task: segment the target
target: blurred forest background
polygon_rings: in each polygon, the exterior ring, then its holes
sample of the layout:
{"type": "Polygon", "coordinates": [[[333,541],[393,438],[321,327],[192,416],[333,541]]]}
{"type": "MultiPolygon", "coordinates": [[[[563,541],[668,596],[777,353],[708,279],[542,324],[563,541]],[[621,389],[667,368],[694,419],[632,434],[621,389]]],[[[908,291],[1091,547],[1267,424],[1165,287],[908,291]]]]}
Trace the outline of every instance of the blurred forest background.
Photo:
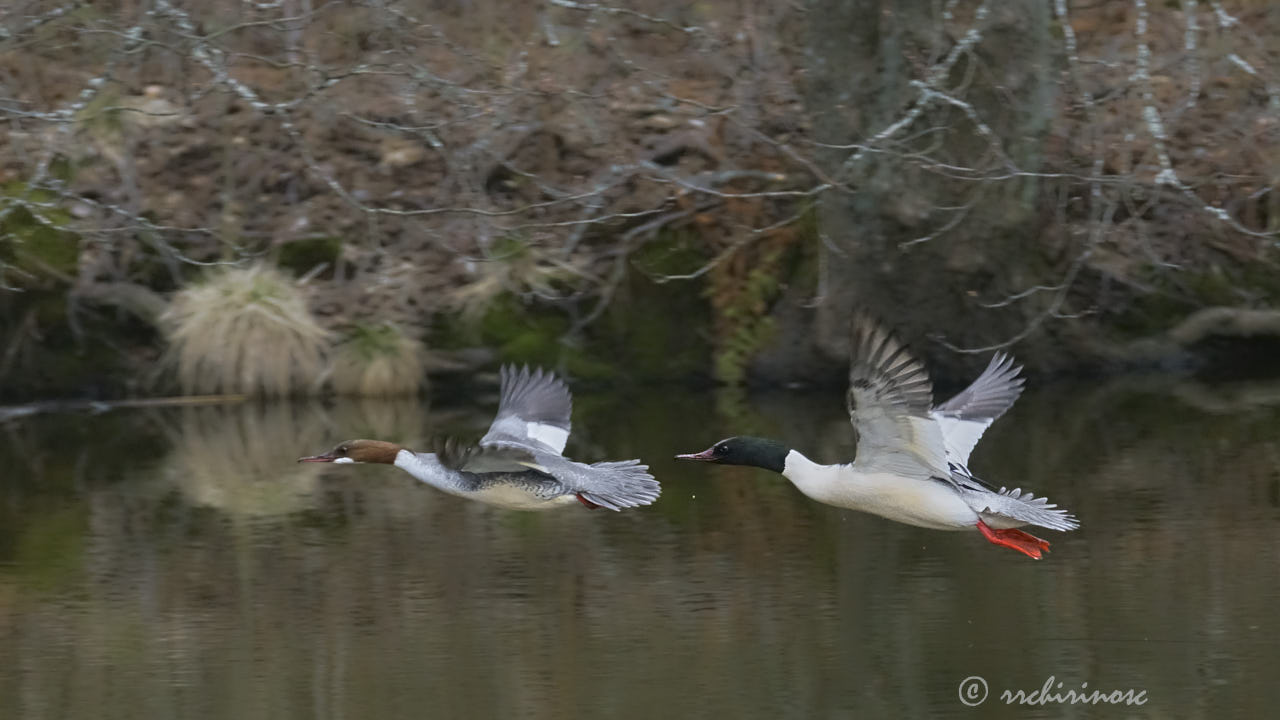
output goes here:
{"type": "Polygon", "coordinates": [[[1280,6],[1260,0],[1148,3],[1144,0],[687,2],[648,0],[612,5],[589,2],[234,0],[12,1],[0,15],[0,399],[197,392],[397,394],[418,391],[428,375],[501,360],[534,362],[597,381],[713,378],[726,384],[820,382],[841,377],[845,318],[856,305],[883,316],[936,365],[942,378],[975,370],[995,347],[1009,347],[1036,372],[1240,366],[1273,369],[1280,328],[1280,6]]]}

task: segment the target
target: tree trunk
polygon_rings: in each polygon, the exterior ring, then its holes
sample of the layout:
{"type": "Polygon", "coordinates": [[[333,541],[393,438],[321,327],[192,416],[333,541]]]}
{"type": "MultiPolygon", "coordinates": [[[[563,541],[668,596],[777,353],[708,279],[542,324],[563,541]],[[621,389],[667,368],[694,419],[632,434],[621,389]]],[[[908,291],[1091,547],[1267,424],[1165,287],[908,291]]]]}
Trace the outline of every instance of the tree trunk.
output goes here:
{"type": "MultiPolygon", "coordinates": [[[[1039,0],[992,2],[984,20],[941,20],[941,4],[932,1],[814,0],[810,4],[806,99],[816,141],[832,145],[867,144],[872,150],[826,149],[819,156],[823,169],[847,188],[824,195],[818,216],[825,240],[820,249],[819,298],[812,335],[820,352],[835,359],[845,355],[848,316],[860,307],[882,318],[931,361],[942,375],[971,372],[989,356],[953,352],[942,341],[966,348],[987,345],[1015,337],[1046,305],[1039,302],[1016,302],[1001,308],[983,307],[1045,281],[1058,263],[1045,257],[1037,179],[1025,177],[995,180],[958,179],[942,165],[976,169],[989,176],[1010,169],[1035,172],[1041,164],[1042,143],[1055,109],[1056,46],[1051,37],[1047,4],[1039,0]],[[945,60],[972,27],[982,36],[947,67],[945,60]],[[913,120],[889,131],[921,103],[925,106],[913,120]],[[945,98],[967,103],[983,127],[963,108],[945,98]],[[923,86],[945,95],[927,99],[923,86]]],[[[1023,355],[1045,355],[1033,335],[1016,349],[1023,355]]]]}

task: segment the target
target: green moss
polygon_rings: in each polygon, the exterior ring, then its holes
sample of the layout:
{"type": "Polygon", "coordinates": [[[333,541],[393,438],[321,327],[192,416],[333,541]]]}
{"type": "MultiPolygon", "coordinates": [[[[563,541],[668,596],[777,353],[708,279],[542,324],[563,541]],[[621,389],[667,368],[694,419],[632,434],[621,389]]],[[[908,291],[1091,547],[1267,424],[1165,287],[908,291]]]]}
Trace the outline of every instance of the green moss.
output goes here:
{"type": "Polygon", "coordinates": [[[431,346],[443,349],[456,349],[479,346],[495,349],[501,361],[554,366],[558,364],[567,348],[560,341],[569,328],[569,320],[564,314],[552,308],[523,303],[511,293],[502,293],[491,299],[477,321],[460,314],[439,316],[431,334],[431,346]]]}
{"type": "Polygon", "coordinates": [[[802,288],[806,294],[815,294],[818,288],[820,272],[819,255],[819,246],[822,241],[816,205],[811,205],[801,217],[796,227],[797,235],[797,251],[794,256],[788,284],[802,288]]]}
{"type": "Polygon", "coordinates": [[[284,242],[278,245],[276,263],[297,275],[305,274],[321,264],[328,263],[330,267],[334,265],[341,253],[343,242],[340,238],[333,236],[318,236],[295,239],[284,242]]]}
{"type": "Polygon", "coordinates": [[[590,345],[594,354],[617,359],[630,377],[649,381],[681,379],[705,373],[711,357],[709,338],[711,311],[697,281],[658,281],[663,277],[693,272],[708,261],[705,246],[696,235],[688,232],[661,232],[633,256],[633,266],[601,322],[593,330],[594,336],[590,345]]]}
{"type": "Polygon", "coordinates": [[[632,264],[647,274],[657,277],[692,273],[709,260],[706,245],[696,233],[683,229],[660,231],[654,239],[643,246],[632,255],[632,264]]]}
{"type": "MultiPolygon", "coordinates": [[[[502,361],[561,367],[581,379],[612,380],[624,375],[631,379],[660,380],[681,378],[705,371],[710,353],[706,338],[710,312],[695,283],[685,282],[657,283],[648,276],[659,272],[643,265],[653,261],[672,272],[686,272],[706,261],[694,251],[691,237],[665,233],[643,250],[643,259],[636,260],[645,270],[632,270],[622,281],[604,314],[578,336],[569,337],[572,319],[561,309],[534,302],[523,302],[512,293],[503,293],[489,300],[478,321],[468,319],[465,313],[438,317],[431,338],[432,346],[451,349],[473,346],[494,347],[502,361]]],[[[494,255],[508,261],[518,260],[525,247],[515,238],[494,246],[494,255]]]]}
{"type": "Polygon", "coordinates": [[[716,351],[713,369],[716,380],[732,385],[739,385],[746,380],[746,369],[752,358],[772,337],[775,327],[772,317],[749,318],[736,326],[728,336],[722,337],[716,351]]]}
{"type": "MultiPolygon", "coordinates": [[[[61,229],[71,221],[70,214],[58,207],[38,208],[39,218],[26,205],[12,208],[0,226],[0,262],[9,263],[29,273],[40,274],[50,270],[67,275],[73,275],[77,268],[81,238],[75,233],[61,229]]],[[[25,195],[27,200],[34,203],[47,203],[53,200],[52,194],[39,190],[26,194],[26,186],[22,183],[9,183],[5,188],[4,195],[10,197],[25,195]]],[[[13,201],[0,197],[0,203],[13,201]]]]}
{"type": "Polygon", "coordinates": [[[568,319],[559,313],[522,304],[512,294],[504,294],[491,303],[480,322],[480,331],[483,344],[497,347],[503,361],[554,364],[559,356],[559,339],[568,329],[568,319]]]}
{"type": "Polygon", "coordinates": [[[771,313],[775,304],[789,287],[816,288],[818,276],[817,245],[819,241],[816,211],[811,205],[793,225],[777,229],[765,236],[732,249],[707,274],[705,294],[711,305],[714,336],[712,371],[715,378],[726,385],[740,385],[746,380],[747,370],[757,355],[773,342],[778,332],[777,322],[771,313]]]}
{"type": "Polygon", "coordinates": [[[790,275],[792,244],[775,242],[753,250],[751,261],[737,264],[712,273],[706,291],[715,309],[716,341],[714,350],[713,373],[718,381],[731,385],[741,384],[746,378],[746,370],[753,357],[768,343],[776,329],[776,322],[767,313],[780,293],[782,279],[790,275]]]}
{"type": "MultiPolygon", "coordinates": [[[[79,254],[79,238],[76,234],[60,230],[41,224],[36,224],[18,233],[26,242],[18,251],[18,265],[23,265],[22,259],[24,255],[62,273],[72,274],[76,271],[79,254]]],[[[51,221],[58,222],[57,218],[49,217],[51,221]]]]}

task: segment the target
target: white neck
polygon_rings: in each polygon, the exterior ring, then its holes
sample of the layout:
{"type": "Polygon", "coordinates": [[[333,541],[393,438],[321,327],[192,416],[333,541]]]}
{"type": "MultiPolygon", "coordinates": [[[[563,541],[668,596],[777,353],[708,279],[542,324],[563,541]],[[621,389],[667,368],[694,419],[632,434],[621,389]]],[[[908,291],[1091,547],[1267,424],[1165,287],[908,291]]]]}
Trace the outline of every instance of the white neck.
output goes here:
{"type": "Polygon", "coordinates": [[[446,468],[438,462],[435,455],[430,453],[419,454],[407,449],[401,449],[396,456],[394,465],[407,472],[418,480],[444,490],[452,491],[457,485],[457,473],[446,468]]]}
{"type": "Polygon", "coordinates": [[[810,460],[798,451],[792,449],[787,454],[782,475],[795,485],[801,492],[813,499],[825,502],[829,500],[832,492],[840,481],[841,470],[847,471],[848,465],[821,465],[810,460]]]}

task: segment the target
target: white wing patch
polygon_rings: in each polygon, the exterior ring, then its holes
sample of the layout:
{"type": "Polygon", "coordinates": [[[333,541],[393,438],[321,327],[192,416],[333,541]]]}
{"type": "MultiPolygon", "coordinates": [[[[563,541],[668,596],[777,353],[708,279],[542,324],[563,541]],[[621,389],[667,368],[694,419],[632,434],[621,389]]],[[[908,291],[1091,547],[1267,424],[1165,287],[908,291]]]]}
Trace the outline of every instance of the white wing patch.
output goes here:
{"type": "Polygon", "coordinates": [[[488,431],[480,441],[480,445],[516,445],[531,450],[562,454],[570,432],[572,399],[566,384],[553,373],[542,370],[504,366],[501,370],[501,397],[497,414],[488,431]]]}
{"type": "Polygon", "coordinates": [[[931,416],[936,422],[942,433],[947,459],[967,466],[969,457],[987,428],[992,424],[992,420],[963,420],[936,412],[932,412],[931,416]]]}
{"type": "Polygon", "coordinates": [[[947,467],[945,446],[946,442],[945,433],[940,433],[940,425],[930,419],[915,417],[911,417],[909,421],[913,431],[910,438],[910,447],[918,458],[924,461],[927,466],[936,470],[947,467]]]}
{"type": "Polygon", "coordinates": [[[526,432],[529,438],[540,442],[554,449],[556,453],[563,453],[569,434],[569,430],[549,424],[534,422],[528,422],[526,426],[526,432]]]}

